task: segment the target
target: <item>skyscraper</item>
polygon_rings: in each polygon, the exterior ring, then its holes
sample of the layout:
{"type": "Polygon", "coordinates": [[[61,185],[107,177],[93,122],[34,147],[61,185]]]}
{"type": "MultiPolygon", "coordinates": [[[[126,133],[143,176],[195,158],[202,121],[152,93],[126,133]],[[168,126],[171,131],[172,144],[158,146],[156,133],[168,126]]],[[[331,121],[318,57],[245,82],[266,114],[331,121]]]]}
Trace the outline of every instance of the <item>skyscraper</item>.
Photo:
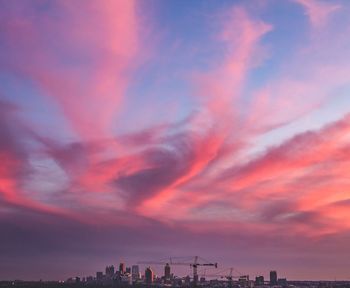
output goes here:
{"type": "Polygon", "coordinates": [[[101,280],[103,279],[103,272],[96,272],[96,280],[100,281],[101,280]]]}
{"type": "Polygon", "coordinates": [[[119,268],[119,270],[120,274],[124,274],[125,272],[125,264],[124,263],[120,263],[119,268]]]}
{"type": "Polygon", "coordinates": [[[164,268],[164,274],[165,280],[170,280],[171,270],[169,263],[166,263],[166,264],[164,268]]]}
{"type": "Polygon", "coordinates": [[[139,279],[139,266],[137,265],[133,265],[131,269],[132,277],[133,280],[135,280],[139,279]]]}
{"type": "Polygon", "coordinates": [[[114,267],[112,264],[111,266],[107,266],[105,270],[105,273],[108,278],[112,278],[114,274],[114,267]]]}
{"type": "Polygon", "coordinates": [[[276,285],[277,285],[277,272],[275,271],[270,271],[270,284],[271,286],[276,285]]]}
{"type": "Polygon", "coordinates": [[[146,284],[150,284],[153,283],[154,274],[151,268],[149,267],[147,267],[145,271],[145,280],[146,284]]]}

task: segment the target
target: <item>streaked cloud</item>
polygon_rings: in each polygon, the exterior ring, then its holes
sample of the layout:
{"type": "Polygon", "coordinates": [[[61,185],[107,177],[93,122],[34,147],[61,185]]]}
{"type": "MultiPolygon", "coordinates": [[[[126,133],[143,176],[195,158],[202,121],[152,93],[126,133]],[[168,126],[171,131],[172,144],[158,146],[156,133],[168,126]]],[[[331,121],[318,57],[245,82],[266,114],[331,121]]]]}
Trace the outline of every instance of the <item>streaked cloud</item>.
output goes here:
{"type": "MultiPolygon", "coordinates": [[[[44,267],[47,275],[71,276],[65,263],[80,263],[83,269],[97,269],[98,264],[124,257],[136,262],[138,257],[168,257],[172,252],[182,254],[205,254],[231,266],[236,258],[248,272],[280,266],[288,278],[315,278],[322,271],[322,277],[333,277],[331,269],[320,265],[323,260],[345,262],[350,225],[349,203],[350,125],[348,94],[350,90],[348,39],[349,22],[345,15],[350,9],[345,2],[297,1],[272,3],[256,7],[247,4],[207,2],[209,6],[183,7],[176,2],[152,2],[146,13],[144,3],[131,1],[65,1],[1,2],[0,22],[1,28],[0,80],[5,84],[0,89],[0,228],[7,236],[0,240],[0,250],[13,265],[21,265],[23,252],[26,259],[40,254],[41,264],[18,276],[28,277],[41,275],[38,267],[44,267]],[[281,27],[300,29],[299,42],[291,41],[292,50],[280,51],[281,27]],[[286,24],[282,18],[271,15],[272,9],[289,9],[298,20],[306,12],[312,26],[297,22],[286,24]],[[297,263],[296,256],[319,268],[312,271],[297,263]],[[97,264],[87,267],[81,255],[89,255],[97,264]],[[52,272],[46,267],[53,257],[60,258],[52,272]],[[190,26],[194,18],[202,25],[190,26]],[[168,37],[177,34],[175,44],[168,37]],[[175,62],[169,55],[181,56],[175,62]],[[160,71],[168,71],[170,75],[159,75],[160,71]],[[176,15],[171,5],[178,5],[176,15]],[[257,264],[256,258],[267,260],[257,264]],[[170,85],[173,76],[177,85],[170,85]],[[340,19],[334,21],[336,12],[340,19]]],[[[9,268],[2,265],[0,277],[13,277],[9,268]]],[[[338,278],[346,276],[345,265],[337,271],[338,278]]]]}

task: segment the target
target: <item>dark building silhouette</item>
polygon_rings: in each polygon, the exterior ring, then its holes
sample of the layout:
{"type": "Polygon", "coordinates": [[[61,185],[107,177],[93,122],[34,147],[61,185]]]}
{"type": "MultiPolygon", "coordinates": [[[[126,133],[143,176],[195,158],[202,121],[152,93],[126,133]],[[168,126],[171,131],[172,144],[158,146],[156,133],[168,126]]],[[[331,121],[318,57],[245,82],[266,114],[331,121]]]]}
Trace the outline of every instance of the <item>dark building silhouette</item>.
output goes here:
{"type": "Polygon", "coordinates": [[[125,273],[131,274],[131,268],[130,267],[126,267],[125,269],[125,273]]]}
{"type": "Polygon", "coordinates": [[[165,267],[164,268],[164,274],[165,280],[170,280],[171,276],[171,269],[169,263],[166,263],[165,267]]]}
{"type": "Polygon", "coordinates": [[[105,273],[108,278],[112,278],[114,274],[114,267],[112,264],[111,266],[107,266],[105,270],[105,273]]]}
{"type": "Polygon", "coordinates": [[[140,275],[139,270],[139,266],[137,265],[133,265],[132,268],[132,277],[134,280],[139,279],[139,273],[140,275]]]}
{"type": "Polygon", "coordinates": [[[103,278],[103,272],[96,272],[96,280],[102,280],[103,278]]]}
{"type": "Polygon", "coordinates": [[[147,267],[145,271],[145,280],[146,284],[150,284],[153,283],[154,275],[154,274],[151,268],[149,267],[147,267]]]}
{"type": "Polygon", "coordinates": [[[262,276],[257,276],[255,280],[255,285],[259,286],[264,285],[264,277],[262,276]]]}
{"type": "Polygon", "coordinates": [[[279,278],[277,281],[277,282],[279,286],[283,286],[284,287],[288,285],[287,279],[285,278],[279,278]]]}
{"type": "Polygon", "coordinates": [[[125,272],[125,264],[124,263],[120,263],[119,268],[119,272],[120,274],[124,274],[125,272]]]}
{"type": "Polygon", "coordinates": [[[245,287],[246,286],[248,285],[249,279],[249,275],[241,275],[238,280],[238,281],[240,285],[245,287]]]}
{"type": "Polygon", "coordinates": [[[275,271],[270,271],[270,285],[277,285],[277,272],[275,271]]]}

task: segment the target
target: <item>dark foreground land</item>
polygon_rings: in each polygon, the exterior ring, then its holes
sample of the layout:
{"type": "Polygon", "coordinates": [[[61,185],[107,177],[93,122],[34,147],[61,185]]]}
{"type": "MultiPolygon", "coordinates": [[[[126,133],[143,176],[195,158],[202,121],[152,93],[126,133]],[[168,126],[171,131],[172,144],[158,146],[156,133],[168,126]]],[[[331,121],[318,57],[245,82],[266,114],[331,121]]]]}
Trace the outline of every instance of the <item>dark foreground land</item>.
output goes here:
{"type": "MultiPolygon", "coordinates": [[[[130,288],[134,286],[123,286],[96,284],[89,284],[89,285],[82,283],[66,283],[51,281],[53,282],[31,281],[1,281],[0,284],[0,288],[54,288],[126,288],[130,288]]],[[[137,286],[137,288],[142,288],[139,286],[137,286]]]]}
{"type": "MultiPolygon", "coordinates": [[[[36,281],[38,282],[30,281],[3,281],[1,282],[0,283],[0,288],[54,288],[117,288],[117,286],[113,285],[93,284],[85,285],[87,284],[79,283],[72,283],[50,282],[46,282],[36,281]]],[[[125,287],[131,288],[131,286],[118,286],[118,288],[127,288],[125,287]]]]}
{"type": "MultiPolygon", "coordinates": [[[[0,281],[0,288],[193,288],[193,287],[184,285],[182,286],[175,286],[167,285],[151,284],[153,285],[141,284],[130,285],[114,284],[108,285],[101,283],[73,283],[50,281],[51,282],[41,281],[0,281]]],[[[259,286],[249,286],[243,287],[239,285],[234,285],[230,287],[225,283],[208,283],[204,285],[198,285],[198,288],[350,288],[350,281],[289,281],[287,286],[271,286],[267,285],[259,286]]]]}

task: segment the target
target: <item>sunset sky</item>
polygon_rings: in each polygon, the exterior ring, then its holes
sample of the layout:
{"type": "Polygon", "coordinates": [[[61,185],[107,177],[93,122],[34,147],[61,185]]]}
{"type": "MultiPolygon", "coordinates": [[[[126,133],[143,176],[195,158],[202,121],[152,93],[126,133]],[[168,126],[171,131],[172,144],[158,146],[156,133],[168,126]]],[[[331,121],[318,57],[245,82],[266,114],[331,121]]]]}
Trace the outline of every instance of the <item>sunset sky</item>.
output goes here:
{"type": "Polygon", "coordinates": [[[350,279],[350,1],[282,0],[226,1],[202,0],[114,0],[36,1],[0,0],[0,279],[65,279],[71,276],[91,275],[109,265],[124,261],[129,265],[144,259],[157,260],[172,256],[198,255],[219,263],[219,267],[233,267],[253,277],[276,269],[281,277],[292,279],[350,279]]]}

